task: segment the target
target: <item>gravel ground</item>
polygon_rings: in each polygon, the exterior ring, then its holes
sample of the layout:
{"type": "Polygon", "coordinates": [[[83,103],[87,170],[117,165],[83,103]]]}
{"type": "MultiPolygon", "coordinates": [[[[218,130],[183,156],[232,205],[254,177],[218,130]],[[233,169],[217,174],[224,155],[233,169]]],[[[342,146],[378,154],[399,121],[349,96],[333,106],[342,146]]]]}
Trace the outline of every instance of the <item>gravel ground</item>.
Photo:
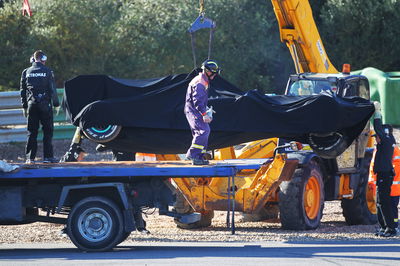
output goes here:
{"type": "MultiPolygon", "coordinates": [[[[334,202],[326,202],[321,225],[318,229],[306,231],[296,231],[282,230],[279,223],[261,222],[240,222],[240,214],[235,215],[236,227],[236,231],[234,235],[231,234],[231,230],[226,227],[226,213],[221,211],[216,211],[211,227],[192,230],[185,230],[177,228],[174,223],[172,218],[164,216],[160,216],[156,213],[145,216],[150,234],[144,234],[137,232],[132,232],[130,236],[124,243],[147,242],[188,242],[192,241],[205,242],[243,242],[266,241],[300,241],[323,240],[357,240],[361,241],[374,239],[379,240],[383,239],[375,236],[374,237],[375,225],[369,225],[347,226],[341,213],[340,203],[336,201],[334,202]]],[[[18,243],[41,242],[70,242],[68,237],[60,233],[63,226],[59,225],[38,222],[33,224],[6,226],[0,226],[0,243],[18,243]]],[[[388,239],[391,241],[399,241],[399,236],[388,239]]]]}
{"type": "MultiPolygon", "coordinates": [[[[361,240],[381,239],[373,235],[376,225],[367,225],[349,226],[345,223],[339,201],[325,202],[324,214],[321,225],[318,229],[306,231],[294,231],[282,230],[279,223],[263,222],[240,222],[241,218],[240,214],[235,215],[236,227],[236,234],[232,235],[230,230],[226,228],[226,212],[216,211],[211,227],[207,228],[192,230],[185,230],[177,228],[174,223],[172,218],[164,216],[159,216],[156,211],[145,216],[147,223],[147,229],[152,233],[147,235],[137,232],[132,232],[131,236],[124,243],[143,242],[161,242],[184,241],[240,241],[245,242],[269,240],[270,241],[298,241],[321,240],[361,240]]],[[[38,222],[33,224],[6,226],[0,226],[0,243],[48,242],[70,242],[69,238],[59,233],[64,226],[38,222]]],[[[24,143],[10,143],[8,144],[0,144],[0,158],[10,162],[19,163],[24,162],[24,143]]],[[[104,161],[111,160],[111,153],[97,153],[95,150],[95,144],[87,141],[82,144],[84,149],[88,154],[85,160],[92,161],[104,161]]],[[[60,158],[68,149],[71,140],[56,140],[53,142],[54,146],[55,157],[60,158]]],[[[395,133],[396,140],[400,140],[400,130],[396,128],[395,133]]],[[[390,238],[390,241],[398,241],[400,236],[390,238]]],[[[38,155],[42,152],[42,146],[39,142],[38,155]]],[[[38,160],[43,159],[38,156],[38,160]]]]}

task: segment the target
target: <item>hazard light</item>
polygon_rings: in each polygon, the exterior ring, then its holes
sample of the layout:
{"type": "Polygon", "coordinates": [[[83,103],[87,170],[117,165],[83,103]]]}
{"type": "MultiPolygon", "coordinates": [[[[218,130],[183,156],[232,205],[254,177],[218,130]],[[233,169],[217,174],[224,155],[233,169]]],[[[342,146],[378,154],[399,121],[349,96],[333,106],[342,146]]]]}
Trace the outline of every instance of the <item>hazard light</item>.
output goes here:
{"type": "Polygon", "coordinates": [[[290,143],[290,147],[293,151],[297,151],[302,150],[303,146],[300,142],[292,141],[290,143]]]}
{"type": "Polygon", "coordinates": [[[342,71],[343,74],[350,74],[350,68],[351,70],[350,64],[343,64],[342,71]]]}

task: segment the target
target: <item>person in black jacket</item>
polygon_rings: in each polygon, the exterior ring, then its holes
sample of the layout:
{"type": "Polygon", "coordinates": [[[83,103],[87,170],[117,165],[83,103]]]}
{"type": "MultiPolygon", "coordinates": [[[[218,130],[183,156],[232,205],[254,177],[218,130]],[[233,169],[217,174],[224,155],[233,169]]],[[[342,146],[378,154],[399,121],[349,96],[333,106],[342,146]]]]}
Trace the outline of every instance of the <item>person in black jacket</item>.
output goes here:
{"type": "Polygon", "coordinates": [[[392,161],[393,154],[396,143],[393,133],[393,127],[387,124],[382,125],[382,118],[380,110],[380,102],[374,102],[375,108],[374,123],[373,123],[376,136],[376,151],[373,170],[377,175],[377,198],[378,220],[380,227],[376,235],[387,237],[396,236],[396,230],[392,210],[390,192],[391,186],[393,182],[394,172],[392,161]]]}
{"type": "Polygon", "coordinates": [[[23,70],[21,77],[20,86],[21,101],[24,115],[27,119],[28,123],[27,124],[28,135],[26,147],[26,163],[33,163],[35,159],[37,150],[37,138],[39,126],[39,122],[42,126],[43,132],[43,142],[44,162],[57,162],[53,155],[52,136],[53,138],[53,113],[52,106],[57,107],[60,105],[55,86],[53,70],[45,66],[47,58],[43,51],[39,50],[33,54],[34,61],[30,67],[23,70]]]}

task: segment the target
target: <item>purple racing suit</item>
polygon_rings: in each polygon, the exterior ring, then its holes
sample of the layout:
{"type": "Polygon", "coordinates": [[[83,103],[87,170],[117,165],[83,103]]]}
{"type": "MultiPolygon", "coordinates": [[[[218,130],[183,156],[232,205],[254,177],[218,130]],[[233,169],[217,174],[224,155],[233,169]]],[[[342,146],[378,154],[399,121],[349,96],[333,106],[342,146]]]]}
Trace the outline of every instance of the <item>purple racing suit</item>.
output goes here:
{"type": "Polygon", "coordinates": [[[210,129],[209,124],[203,121],[203,116],[206,114],[208,98],[208,78],[205,74],[201,73],[199,75],[192,79],[188,86],[187,91],[184,111],[189,124],[191,129],[192,137],[193,135],[192,143],[185,156],[189,159],[203,159],[203,156],[206,151],[207,147],[208,139],[210,133],[210,129]]]}

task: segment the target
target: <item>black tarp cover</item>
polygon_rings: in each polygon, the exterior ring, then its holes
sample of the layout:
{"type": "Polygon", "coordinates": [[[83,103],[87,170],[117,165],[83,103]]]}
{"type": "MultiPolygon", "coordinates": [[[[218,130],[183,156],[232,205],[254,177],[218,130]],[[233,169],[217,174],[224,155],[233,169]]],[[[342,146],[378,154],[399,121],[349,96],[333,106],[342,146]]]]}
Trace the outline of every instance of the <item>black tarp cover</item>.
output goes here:
{"type": "MultiPolygon", "coordinates": [[[[65,82],[65,104],[69,118],[74,125],[84,128],[93,126],[122,125],[123,129],[118,137],[114,140],[105,144],[111,148],[124,151],[136,151],[156,153],[184,153],[191,144],[191,132],[183,112],[187,85],[194,76],[196,72],[154,79],[138,80],[117,79],[104,75],[88,75],[80,76],[65,82]]],[[[216,112],[211,127],[211,134],[209,140],[209,149],[226,147],[254,140],[272,137],[279,137],[308,143],[308,133],[322,133],[339,132],[350,139],[350,144],[361,132],[374,111],[373,105],[367,100],[358,97],[342,98],[328,92],[319,95],[305,96],[267,96],[255,90],[245,93],[219,76],[212,84],[209,90],[209,106],[213,106],[216,112]]]]}

